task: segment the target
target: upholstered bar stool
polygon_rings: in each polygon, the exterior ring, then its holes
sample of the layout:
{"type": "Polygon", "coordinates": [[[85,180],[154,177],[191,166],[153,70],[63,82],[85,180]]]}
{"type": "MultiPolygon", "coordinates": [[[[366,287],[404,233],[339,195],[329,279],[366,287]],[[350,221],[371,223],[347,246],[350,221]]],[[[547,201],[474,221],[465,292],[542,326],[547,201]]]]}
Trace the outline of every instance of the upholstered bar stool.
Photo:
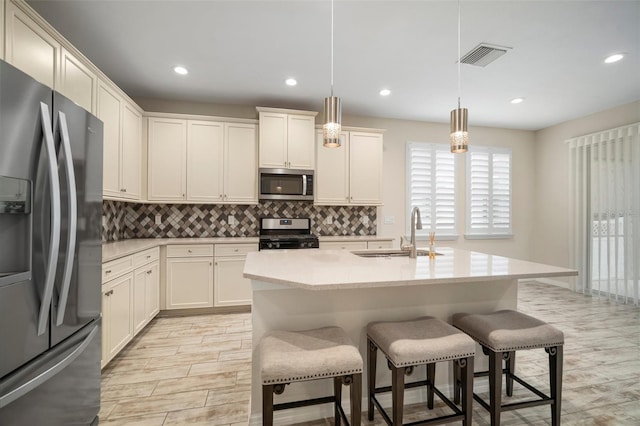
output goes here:
{"type": "Polygon", "coordinates": [[[434,392],[446,404],[450,407],[454,414],[433,418],[416,424],[434,425],[447,423],[462,419],[464,425],[471,426],[475,342],[465,334],[443,321],[432,317],[423,317],[414,320],[393,322],[370,322],[367,327],[367,335],[369,348],[367,360],[368,378],[368,418],[373,421],[375,405],[387,423],[391,425],[402,425],[403,419],[404,389],[420,386],[427,386],[427,408],[434,409],[434,392]],[[457,364],[461,374],[462,404],[460,409],[434,385],[436,362],[450,360],[457,364]],[[383,351],[392,374],[392,383],[390,387],[376,388],[376,363],[378,350],[383,351]],[[405,384],[404,376],[412,373],[415,366],[426,364],[427,379],[405,384]],[[392,414],[391,419],[377,399],[376,393],[392,391],[392,414]]]}
{"type": "Polygon", "coordinates": [[[335,424],[339,426],[342,418],[348,426],[348,421],[341,404],[342,384],[350,386],[351,426],[361,426],[361,405],[363,361],[358,349],[353,344],[342,328],[336,327],[327,327],[318,329],[303,331],[271,331],[261,339],[259,347],[263,400],[263,425],[269,426],[273,425],[273,411],[327,403],[334,403],[335,424]],[[283,394],[286,385],[292,382],[300,382],[328,378],[334,378],[334,395],[330,396],[286,403],[274,404],[274,394],[283,394]]]}
{"type": "MultiPolygon", "coordinates": [[[[475,377],[489,376],[490,400],[489,405],[475,393],[474,398],[486,409],[490,412],[492,426],[500,425],[500,412],[539,405],[551,404],[552,426],[560,425],[563,354],[564,335],[561,331],[546,323],[528,315],[512,310],[503,310],[488,314],[454,314],[453,325],[468,334],[481,345],[485,354],[489,356],[489,371],[475,373],[475,377]],[[550,396],[546,395],[514,374],[515,368],[515,352],[520,350],[544,348],[549,356],[550,396]],[[512,397],[514,380],[535,394],[538,399],[506,404],[502,403],[502,373],[506,375],[506,395],[512,397]],[[501,364],[505,360],[504,371],[501,364]]],[[[456,400],[460,392],[456,391],[456,400]]]]}

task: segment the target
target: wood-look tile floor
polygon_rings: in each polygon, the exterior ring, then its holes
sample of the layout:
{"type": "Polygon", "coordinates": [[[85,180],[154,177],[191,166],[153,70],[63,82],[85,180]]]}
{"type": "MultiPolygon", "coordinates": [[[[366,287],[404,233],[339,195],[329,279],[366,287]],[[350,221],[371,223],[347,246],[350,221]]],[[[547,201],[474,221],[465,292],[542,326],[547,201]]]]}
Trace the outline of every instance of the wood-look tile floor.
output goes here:
{"type": "MultiPolygon", "coordinates": [[[[126,347],[102,372],[102,393],[100,424],[109,425],[247,425],[249,412],[251,345],[251,314],[227,314],[181,317],[157,318],[126,347]]],[[[640,425],[640,308],[613,303],[537,282],[526,282],[519,285],[519,309],[556,326],[565,332],[562,414],[562,425],[640,425]]],[[[516,373],[532,382],[544,392],[548,392],[547,355],[543,350],[518,351],[516,373]]],[[[548,405],[503,413],[502,425],[550,425],[550,411],[548,405]]],[[[405,423],[436,414],[444,409],[441,402],[431,414],[420,406],[408,406],[405,410],[405,423]]],[[[474,401],[473,425],[490,425],[488,413],[474,401]]],[[[309,426],[332,425],[332,420],[323,419],[303,424],[309,426]]],[[[530,396],[517,384],[513,399],[530,396]]],[[[364,413],[364,425],[384,425],[377,412],[374,422],[368,422],[364,413]]]]}

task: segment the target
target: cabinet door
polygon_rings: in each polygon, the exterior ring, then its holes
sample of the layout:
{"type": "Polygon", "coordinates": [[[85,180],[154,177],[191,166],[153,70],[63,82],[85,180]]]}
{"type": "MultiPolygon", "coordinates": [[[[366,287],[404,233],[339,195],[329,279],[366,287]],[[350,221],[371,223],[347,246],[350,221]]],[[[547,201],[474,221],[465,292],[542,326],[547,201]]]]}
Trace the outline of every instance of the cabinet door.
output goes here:
{"type": "Polygon", "coordinates": [[[186,175],[185,171],[186,161],[186,121],[177,119],[149,118],[148,145],[148,199],[160,201],[183,201],[186,197],[186,175]]]}
{"type": "Polygon", "coordinates": [[[133,292],[133,311],[134,335],[138,334],[138,332],[142,330],[146,324],[147,317],[146,314],[146,286],[147,268],[139,268],[134,271],[133,292]]]}
{"type": "Polygon", "coordinates": [[[57,71],[60,52],[60,44],[34,21],[10,1],[6,1],[5,60],[47,86],[55,89],[55,76],[57,71]]]}
{"type": "Polygon", "coordinates": [[[243,277],[243,273],[246,256],[236,257],[216,258],[214,270],[215,271],[214,282],[215,286],[214,295],[214,306],[235,306],[250,305],[252,300],[252,290],[250,280],[243,277]]]}
{"type": "Polygon", "coordinates": [[[141,198],[141,164],[142,158],[141,154],[142,146],[142,116],[135,107],[124,101],[122,112],[122,132],[121,155],[121,190],[121,197],[136,200],[141,198]]]}
{"type": "Polygon", "coordinates": [[[349,137],[348,133],[340,133],[341,146],[337,148],[328,148],[323,146],[322,131],[317,131],[316,136],[317,161],[315,174],[314,203],[318,205],[344,205],[349,203],[349,137]]]}
{"type": "Polygon", "coordinates": [[[109,295],[108,293],[109,289],[107,285],[102,285],[102,312],[101,335],[101,369],[108,363],[110,359],[109,352],[109,341],[110,327],[111,315],[110,310],[109,295]]]}
{"type": "Polygon", "coordinates": [[[160,290],[159,265],[157,261],[147,265],[146,277],[145,284],[146,282],[145,295],[146,293],[145,313],[147,318],[147,322],[152,320],[159,312],[160,300],[160,290]]]}
{"type": "Polygon", "coordinates": [[[167,309],[198,308],[213,306],[213,258],[209,257],[195,257],[191,258],[167,258],[167,284],[166,305],[167,309]]]}
{"type": "Polygon", "coordinates": [[[84,64],[65,49],[61,48],[60,70],[57,81],[57,90],[62,94],[73,101],[86,110],[95,114],[97,106],[97,76],[84,64]]]}
{"type": "Polygon", "coordinates": [[[97,117],[103,121],[103,187],[105,196],[117,197],[121,197],[120,176],[119,168],[120,164],[121,117],[121,110],[122,100],[114,91],[101,81],[98,82],[97,113],[97,117]]]}
{"type": "Polygon", "coordinates": [[[280,168],[287,167],[287,114],[276,113],[260,112],[259,115],[260,126],[259,135],[259,166],[263,168],[280,168]]]}
{"type": "Polygon", "coordinates": [[[187,180],[187,199],[191,201],[204,202],[221,201],[223,196],[223,144],[224,128],[223,123],[200,121],[188,121],[187,134],[187,162],[186,166],[187,180]]]}
{"type": "Polygon", "coordinates": [[[258,202],[257,187],[257,165],[256,128],[254,124],[225,123],[225,154],[224,198],[225,202],[229,202],[241,204],[255,204],[258,202]]]}
{"type": "Polygon", "coordinates": [[[287,153],[288,162],[287,167],[293,169],[306,169],[313,170],[315,166],[315,117],[304,115],[288,115],[287,126],[287,153]]]}
{"type": "Polygon", "coordinates": [[[350,154],[349,152],[350,175],[350,203],[361,205],[378,205],[382,204],[382,180],[383,148],[383,138],[381,134],[375,133],[369,133],[351,132],[349,140],[350,154]]]}
{"type": "Polygon", "coordinates": [[[129,273],[114,280],[109,283],[109,320],[108,351],[109,359],[112,359],[133,337],[133,273],[129,273]]]}

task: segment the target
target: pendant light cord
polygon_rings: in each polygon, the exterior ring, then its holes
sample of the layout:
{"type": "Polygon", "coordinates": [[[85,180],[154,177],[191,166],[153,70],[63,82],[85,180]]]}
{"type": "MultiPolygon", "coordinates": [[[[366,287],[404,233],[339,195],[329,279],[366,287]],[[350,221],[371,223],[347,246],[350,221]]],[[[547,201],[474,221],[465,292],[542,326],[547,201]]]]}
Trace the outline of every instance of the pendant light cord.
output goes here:
{"type": "Polygon", "coordinates": [[[461,63],[460,65],[461,60],[460,59],[460,40],[461,36],[460,25],[460,0],[458,0],[458,20],[457,24],[458,28],[458,41],[457,50],[458,50],[457,54],[458,58],[457,57],[458,67],[458,109],[460,109],[460,102],[461,86],[460,67],[461,63]]]}
{"type": "Polygon", "coordinates": [[[334,0],[331,0],[331,96],[333,97],[334,74],[334,0]]]}

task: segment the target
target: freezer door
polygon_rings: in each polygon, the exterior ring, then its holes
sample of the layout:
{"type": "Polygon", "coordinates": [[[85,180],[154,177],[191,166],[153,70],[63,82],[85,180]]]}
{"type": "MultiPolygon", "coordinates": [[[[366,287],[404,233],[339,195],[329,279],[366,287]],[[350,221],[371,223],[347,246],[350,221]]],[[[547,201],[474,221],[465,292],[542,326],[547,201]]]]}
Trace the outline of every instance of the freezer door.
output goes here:
{"type": "Polygon", "coordinates": [[[99,320],[90,324],[72,337],[40,357],[26,367],[0,381],[0,426],[46,425],[53,426],[86,425],[92,424],[97,416],[100,404],[100,360],[101,350],[100,325],[99,320]]]}
{"type": "MultiPolygon", "coordinates": [[[[0,176],[5,177],[3,187],[15,187],[20,194],[17,199],[24,199],[24,210],[18,203],[11,201],[5,203],[0,218],[0,379],[47,349],[49,344],[48,319],[49,311],[44,312],[44,326],[38,334],[38,327],[45,290],[46,266],[50,247],[49,240],[35,237],[34,211],[42,206],[34,204],[40,193],[47,190],[44,180],[36,179],[38,164],[46,163],[43,132],[45,125],[51,127],[51,117],[44,112],[43,105],[49,110],[52,98],[50,89],[40,84],[12,66],[0,60],[0,176]],[[38,183],[42,186],[36,189],[38,183]]],[[[50,222],[51,218],[48,210],[39,216],[43,222],[50,222]]]]}
{"type": "Polygon", "coordinates": [[[55,346],[91,321],[99,317],[101,309],[101,273],[102,251],[101,239],[102,223],[102,138],[103,126],[101,121],[63,96],[54,92],[53,106],[54,137],[57,147],[58,167],[61,192],[62,219],[60,249],[57,271],[56,283],[51,312],[51,345],[55,346]]]}

